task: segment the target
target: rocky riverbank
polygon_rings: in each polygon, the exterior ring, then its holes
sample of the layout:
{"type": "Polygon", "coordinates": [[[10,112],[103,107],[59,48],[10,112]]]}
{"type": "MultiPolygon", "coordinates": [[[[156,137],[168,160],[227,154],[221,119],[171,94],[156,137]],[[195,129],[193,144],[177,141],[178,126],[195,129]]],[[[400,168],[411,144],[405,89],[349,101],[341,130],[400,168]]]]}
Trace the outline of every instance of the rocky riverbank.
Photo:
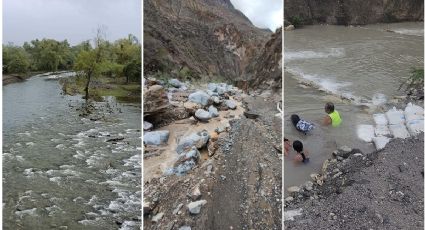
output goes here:
{"type": "Polygon", "coordinates": [[[384,149],[370,153],[363,153],[358,150],[345,147],[333,152],[334,157],[324,163],[321,174],[311,174],[312,180],[299,187],[288,188],[289,196],[285,198],[285,229],[350,229],[354,228],[393,229],[423,229],[423,191],[424,181],[423,161],[424,137],[422,132],[419,136],[403,139],[393,139],[384,149]]]}
{"type": "Polygon", "coordinates": [[[173,79],[165,82],[150,78],[145,81],[144,100],[145,131],[144,136],[145,146],[144,151],[144,229],[222,229],[231,228],[238,229],[262,225],[277,229],[281,229],[281,175],[281,144],[281,118],[276,106],[282,96],[266,91],[261,94],[254,92],[247,94],[233,86],[223,83],[213,83],[196,86],[173,79]]]}

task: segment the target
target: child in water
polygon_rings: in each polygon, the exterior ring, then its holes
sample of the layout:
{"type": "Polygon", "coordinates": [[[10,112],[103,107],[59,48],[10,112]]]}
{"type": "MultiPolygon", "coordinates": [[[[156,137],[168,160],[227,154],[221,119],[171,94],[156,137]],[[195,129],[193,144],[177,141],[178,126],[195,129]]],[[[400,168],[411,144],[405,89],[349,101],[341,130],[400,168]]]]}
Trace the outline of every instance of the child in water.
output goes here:
{"type": "Polygon", "coordinates": [[[305,135],[314,128],[314,126],[313,124],[302,119],[296,114],[292,114],[291,116],[291,120],[293,124],[297,130],[304,133],[305,135]]]}
{"type": "Polygon", "coordinates": [[[332,125],[332,127],[337,127],[342,123],[342,119],[338,111],[336,111],[333,103],[329,102],[325,104],[325,112],[329,115],[325,116],[324,121],[323,120],[324,125],[332,125]]]}
{"type": "Polygon", "coordinates": [[[293,149],[296,151],[297,155],[295,158],[295,159],[297,162],[308,163],[310,158],[306,157],[307,151],[304,151],[303,149],[303,145],[301,141],[297,140],[293,142],[293,149]]]}
{"type": "Polygon", "coordinates": [[[290,150],[291,144],[292,143],[288,140],[290,139],[284,138],[284,152],[285,156],[287,156],[290,150]]]}

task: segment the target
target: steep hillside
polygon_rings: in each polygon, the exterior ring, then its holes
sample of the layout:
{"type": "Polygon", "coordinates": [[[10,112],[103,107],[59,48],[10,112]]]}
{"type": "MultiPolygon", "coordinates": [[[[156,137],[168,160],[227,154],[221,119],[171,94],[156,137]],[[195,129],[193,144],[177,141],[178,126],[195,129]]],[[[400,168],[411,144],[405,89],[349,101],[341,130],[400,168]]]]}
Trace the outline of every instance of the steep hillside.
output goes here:
{"type": "Polygon", "coordinates": [[[210,0],[177,0],[173,1],[161,0],[145,0],[144,5],[144,76],[157,74],[161,77],[176,77],[183,80],[200,78],[202,76],[207,76],[211,79],[220,78],[225,81],[243,79],[247,68],[260,53],[271,34],[269,30],[257,28],[239,11],[234,8],[229,0],[214,1],[210,0]]]}
{"type": "Polygon", "coordinates": [[[350,0],[302,0],[298,1],[288,0],[284,0],[284,9],[285,19],[286,19],[292,22],[296,16],[306,24],[312,24],[321,23],[343,25],[357,25],[384,22],[415,21],[423,21],[424,1],[420,0],[350,0]]]}

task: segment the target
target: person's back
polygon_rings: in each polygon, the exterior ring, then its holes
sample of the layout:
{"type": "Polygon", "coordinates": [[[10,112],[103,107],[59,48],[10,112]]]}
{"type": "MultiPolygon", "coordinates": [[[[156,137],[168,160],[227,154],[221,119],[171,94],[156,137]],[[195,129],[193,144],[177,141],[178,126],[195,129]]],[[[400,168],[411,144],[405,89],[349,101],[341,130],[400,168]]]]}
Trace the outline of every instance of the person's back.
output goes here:
{"type": "Polygon", "coordinates": [[[329,102],[325,104],[325,111],[328,115],[325,117],[324,122],[325,125],[332,125],[332,127],[337,127],[342,123],[342,119],[338,111],[335,110],[334,105],[333,103],[329,102]]]}
{"type": "Polygon", "coordinates": [[[296,114],[292,114],[291,117],[291,121],[297,130],[306,134],[314,128],[314,126],[313,124],[302,119],[296,114]]]}

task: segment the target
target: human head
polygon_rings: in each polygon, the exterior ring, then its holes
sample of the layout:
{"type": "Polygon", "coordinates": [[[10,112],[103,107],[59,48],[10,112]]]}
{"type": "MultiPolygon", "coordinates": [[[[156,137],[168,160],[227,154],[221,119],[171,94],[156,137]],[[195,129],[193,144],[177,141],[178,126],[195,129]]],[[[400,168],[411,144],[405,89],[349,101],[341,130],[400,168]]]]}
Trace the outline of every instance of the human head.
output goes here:
{"type": "Polygon", "coordinates": [[[294,126],[296,126],[298,122],[300,119],[298,115],[296,114],[292,114],[291,116],[291,120],[294,126]]]}
{"type": "Polygon", "coordinates": [[[329,114],[333,112],[334,112],[334,104],[331,102],[329,102],[325,104],[325,112],[329,114]]]}
{"type": "Polygon", "coordinates": [[[284,138],[284,142],[289,141],[287,138],[284,138]]]}
{"type": "Polygon", "coordinates": [[[293,148],[295,151],[299,153],[303,151],[303,145],[301,141],[299,141],[297,140],[293,142],[293,148]]]}

